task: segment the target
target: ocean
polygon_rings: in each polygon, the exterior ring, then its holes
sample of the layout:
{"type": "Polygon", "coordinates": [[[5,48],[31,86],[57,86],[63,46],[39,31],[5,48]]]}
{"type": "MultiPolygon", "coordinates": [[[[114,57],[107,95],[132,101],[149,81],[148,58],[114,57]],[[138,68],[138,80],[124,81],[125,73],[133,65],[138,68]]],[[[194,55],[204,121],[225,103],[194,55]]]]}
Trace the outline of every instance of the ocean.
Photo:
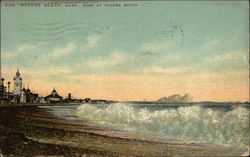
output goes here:
{"type": "Polygon", "coordinates": [[[249,146],[249,135],[250,131],[249,124],[249,105],[233,105],[223,104],[219,105],[211,103],[206,105],[200,104],[161,104],[147,103],[147,104],[135,102],[119,102],[119,103],[100,105],[86,104],[82,104],[71,106],[67,105],[55,106],[46,106],[54,115],[68,119],[79,121],[84,123],[88,122],[92,125],[103,126],[108,127],[114,130],[119,130],[129,134],[130,133],[136,134],[145,138],[166,141],[170,139],[173,140],[185,142],[206,143],[213,144],[249,146]]]}

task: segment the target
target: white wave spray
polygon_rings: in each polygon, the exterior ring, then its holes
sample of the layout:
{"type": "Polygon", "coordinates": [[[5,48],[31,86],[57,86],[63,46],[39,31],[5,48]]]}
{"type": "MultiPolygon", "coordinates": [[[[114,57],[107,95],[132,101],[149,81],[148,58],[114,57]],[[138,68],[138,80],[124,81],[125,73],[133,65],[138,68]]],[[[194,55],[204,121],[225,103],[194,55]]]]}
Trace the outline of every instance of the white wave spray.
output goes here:
{"type": "Polygon", "coordinates": [[[207,108],[196,106],[180,107],[176,109],[169,109],[167,108],[154,111],[150,111],[147,107],[139,109],[131,105],[118,103],[107,106],[107,108],[99,108],[95,106],[87,104],[84,104],[78,107],[76,112],[77,116],[99,124],[122,128],[125,130],[132,129],[133,131],[157,134],[161,137],[164,136],[186,141],[208,142],[220,144],[241,145],[249,145],[249,109],[242,107],[237,107],[230,111],[223,113],[207,108]]]}

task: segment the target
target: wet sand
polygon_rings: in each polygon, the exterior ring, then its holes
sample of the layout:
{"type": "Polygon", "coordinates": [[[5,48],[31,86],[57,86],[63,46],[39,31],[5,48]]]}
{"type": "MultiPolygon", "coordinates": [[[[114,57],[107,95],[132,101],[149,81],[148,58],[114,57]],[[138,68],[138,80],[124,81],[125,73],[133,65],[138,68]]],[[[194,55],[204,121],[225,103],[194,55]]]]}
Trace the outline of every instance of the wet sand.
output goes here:
{"type": "Polygon", "coordinates": [[[12,107],[0,107],[0,135],[1,133],[0,141],[1,145],[0,146],[1,154],[5,155],[24,156],[46,155],[69,156],[239,156],[247,151],[247,147],[229,146],[189,143],[170,141],[164,142],[148,140],[128,134],[124,134],[118,131],[110,130],[109,128],[93,126],[83,122],[79,123],[54,116],[46,109],[33,106],[14,106],[12,107]]]}

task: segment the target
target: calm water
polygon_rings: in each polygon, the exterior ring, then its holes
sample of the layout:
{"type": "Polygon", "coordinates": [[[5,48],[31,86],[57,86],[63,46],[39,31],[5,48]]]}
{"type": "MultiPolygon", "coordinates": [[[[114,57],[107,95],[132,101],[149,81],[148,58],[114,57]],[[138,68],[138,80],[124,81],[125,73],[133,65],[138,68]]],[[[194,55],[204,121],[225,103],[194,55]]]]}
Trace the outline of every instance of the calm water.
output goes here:
{"type": "Polygon", "coordinates": [[[249,108],[241,106],[225,107],[209,107],[194,105],[195,106],[186,105],[188,106],[176,107],[174,104],[170,107],[166,104],[157,105],[155,104],[125,103],[117,103],[109,105],[98,105],[84,104],[76,106],[57,106],[49,107],[56,116],[63,116],[70,119],[82,120],[86,120],[96,125],[108,126],[115,129],[123,130],[127,132],[131,132],[164,140],[164,139],[169,138],[185,141],[200,142],[221,144],[228,145],[249,145],[249,108]]]}

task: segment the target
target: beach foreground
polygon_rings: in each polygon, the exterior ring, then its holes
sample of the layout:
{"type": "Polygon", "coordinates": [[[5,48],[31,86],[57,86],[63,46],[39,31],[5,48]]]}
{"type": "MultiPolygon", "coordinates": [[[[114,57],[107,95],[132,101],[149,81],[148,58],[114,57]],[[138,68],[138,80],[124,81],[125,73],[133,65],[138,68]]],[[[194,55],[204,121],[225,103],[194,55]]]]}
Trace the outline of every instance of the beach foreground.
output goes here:
{"type": "Polygon", "coordinates": [[[54,116],[46,109],[33,106],[15,106],[11,107],[0,107],[0,131],[1,133],[0,144],[1,155],[27,156],[44,155],[82,156],[183,156],[181,155],[190,156],[239,156],[246,152],[248,148],[241,146],[227,146],[178,142],[171,140],[164,142],[156,141],[145,139],[132,135],[120,133],[119,131],[110,130],[109,128],[93,126],[83,122],[79,123],[54,116]]]}

